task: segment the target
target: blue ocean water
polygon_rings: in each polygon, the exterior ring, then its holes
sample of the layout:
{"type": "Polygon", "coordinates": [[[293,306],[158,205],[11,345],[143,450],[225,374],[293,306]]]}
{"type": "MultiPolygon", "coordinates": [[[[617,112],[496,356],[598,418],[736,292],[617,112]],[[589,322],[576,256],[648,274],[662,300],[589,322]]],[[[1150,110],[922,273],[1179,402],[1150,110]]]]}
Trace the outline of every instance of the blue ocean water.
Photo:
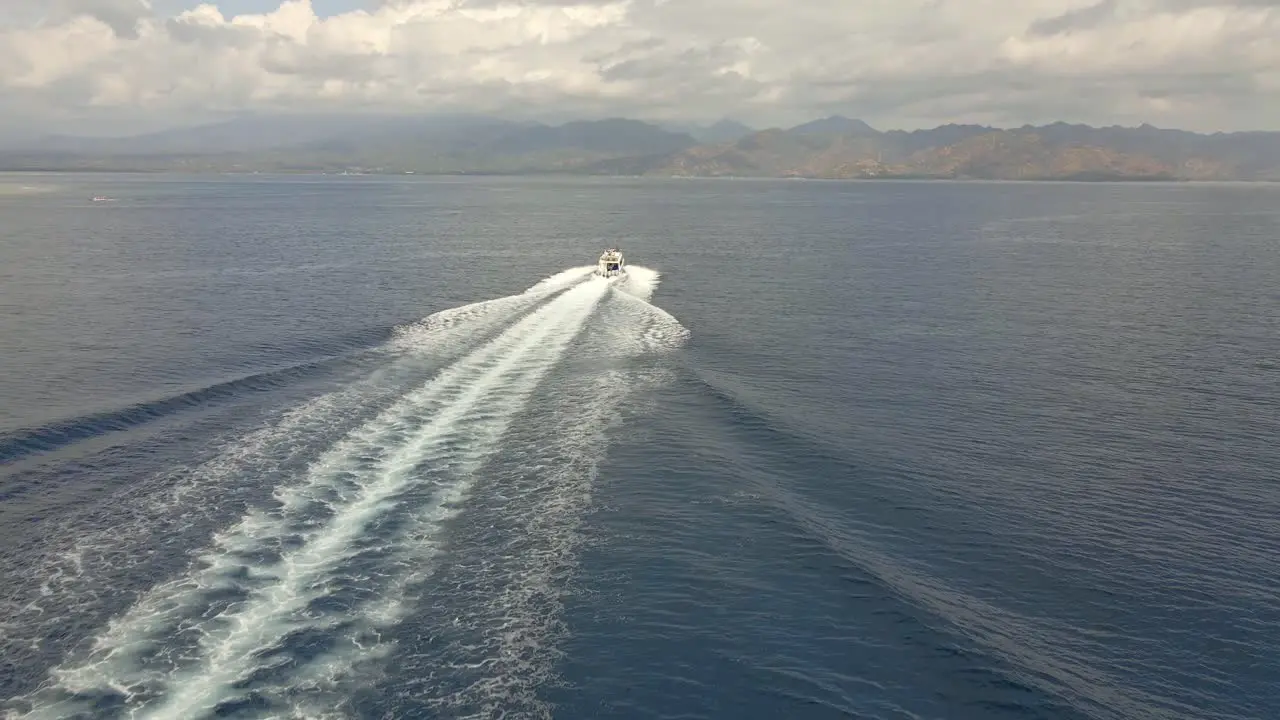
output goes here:
{"type": "Polygon", "coordinates": [[[1272,718],[1280,691],[1280,186],[583,179],[0,175],[0,706],[10,717],[1026,718],[1272,718]],[[630,277],[614,284],[588,279],[585,266],[614,243],[628,254],[630,277]]]}

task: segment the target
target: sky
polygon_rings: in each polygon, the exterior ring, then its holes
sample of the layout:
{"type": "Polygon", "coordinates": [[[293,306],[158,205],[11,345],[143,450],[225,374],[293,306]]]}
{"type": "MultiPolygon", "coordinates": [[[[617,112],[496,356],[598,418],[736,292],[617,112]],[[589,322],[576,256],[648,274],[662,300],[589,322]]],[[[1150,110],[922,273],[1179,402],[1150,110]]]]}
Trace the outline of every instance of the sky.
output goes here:
{"type": "Polygon", "coordinates": [[[1280,0],[209,0],[0,0],[0,132],[125,133],[254,113],[356,111],[422,114],[472,112],[545,120],[617,116],[708,123],[727,116],[758,127],[783,126],[833,114],[861,118],[882,129],[930,127],[954,121],[1008,127],[1057,121],[1171,127],[1195,130],[1280,130],[1280,0]]]}

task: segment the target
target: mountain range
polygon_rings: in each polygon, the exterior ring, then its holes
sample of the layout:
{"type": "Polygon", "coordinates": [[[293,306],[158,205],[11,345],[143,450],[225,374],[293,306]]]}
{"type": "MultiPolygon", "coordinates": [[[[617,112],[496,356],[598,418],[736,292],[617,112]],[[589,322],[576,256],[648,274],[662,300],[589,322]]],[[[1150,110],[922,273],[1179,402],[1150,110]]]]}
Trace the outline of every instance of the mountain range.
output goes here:
{"type": "Polygon", "coordinates": [[[877,130],[863,121],[836,115],[789,127],[758,130],[728,119],[709,125],[666,125],[625,118],[573,121],[556,125],[473,116],[379,117],[336,115],[299,117],[245,117],[221,123],[120,138],[50,136],[0,150],[0,170],[119,171],[482,174],[564,173],[638,176],[848,178],[916,178],[1018,180],[1280,180],[1280,132],[1199,133],[1152,127],[1096,127],[1067,123],[1011,128],[951,124],[923,130],[877,130]]]}

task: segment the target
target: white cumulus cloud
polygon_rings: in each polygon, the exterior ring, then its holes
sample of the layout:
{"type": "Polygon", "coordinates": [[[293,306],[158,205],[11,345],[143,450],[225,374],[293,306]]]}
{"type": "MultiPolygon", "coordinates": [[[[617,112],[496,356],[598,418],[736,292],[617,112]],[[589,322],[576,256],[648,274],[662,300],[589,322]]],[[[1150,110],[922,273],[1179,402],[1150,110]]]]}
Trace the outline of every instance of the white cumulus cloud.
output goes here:
{"type": "Polygon", "coordinates": [[[470,110],[520,116],[629,116],[655,119],[708,120],[730,116],[761,125],[798,121],[832,113],[858,116],[885,127],[980,121],[1006,125],[1059,119],[1098,123],[1151,123],[1200,129],[1280,129],[1280,0],[903,0],[877,3],[819,0],[390,0],[334,16],[319,17],[309,0],[284,0],[269,12],[231,17],[213,1],[177,14],[163,14],[146,0],[6,0],[0,15],[0,101],[10,125],[104,118],[183,118],[238,111],[353,110],[429,112],[470,110]]]}

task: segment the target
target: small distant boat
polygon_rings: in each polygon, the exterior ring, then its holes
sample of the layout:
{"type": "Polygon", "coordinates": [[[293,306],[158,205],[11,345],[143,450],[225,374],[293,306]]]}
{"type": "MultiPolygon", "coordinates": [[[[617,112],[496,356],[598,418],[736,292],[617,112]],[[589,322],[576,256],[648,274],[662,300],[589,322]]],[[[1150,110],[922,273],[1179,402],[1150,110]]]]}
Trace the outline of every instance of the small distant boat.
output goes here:
{"type": "Polygon", "coordinates": [[[115,199],[103,196],[94,196],[92,199],[93,202],[109,202],[115,199]]]}
{"type": "Polygon", "coordinates": [[[593,274],[603,277],[615,277],[625,273],[625,261],[621,252],[619,249],[608,249],[600,256],[597,267],[593,274]]]}

